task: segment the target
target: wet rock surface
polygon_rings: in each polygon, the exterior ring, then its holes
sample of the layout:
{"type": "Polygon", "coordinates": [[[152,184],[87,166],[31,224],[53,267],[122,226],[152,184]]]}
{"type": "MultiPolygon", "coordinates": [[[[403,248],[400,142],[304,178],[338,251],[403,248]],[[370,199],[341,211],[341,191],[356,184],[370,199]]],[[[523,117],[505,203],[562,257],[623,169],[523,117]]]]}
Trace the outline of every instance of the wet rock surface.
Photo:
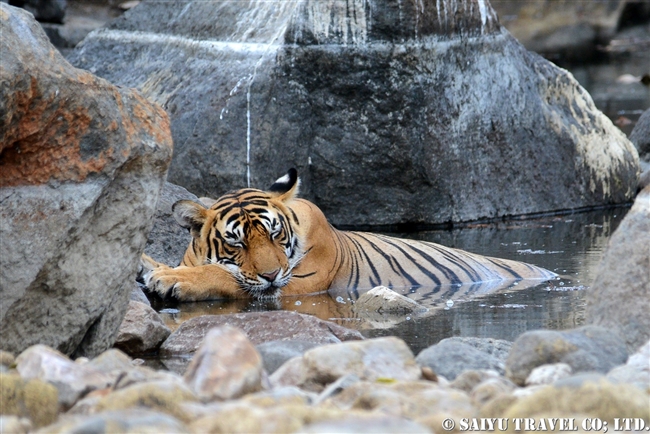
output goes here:
{"type": "Polygon", "coordinates": [[[2,67],[0,71],[0,109],[4,120],[0,135],[0,228],[3,264],[0,268],[0,326],[4,332],[0,347],[17,353],[36,343],[48,344],[66,354],[95,355],[111,346],[127,307],[138,257],[144,247],[157,199],[173,151],[167,116],[163,110],[131,89],[117,87],[87,72],[73,68],[49,42],[39,25],[28,12],[1,3],[0,8],[2,67]]]}
{"type": "Polygon", "coordinates": [[[629,201],[636,188],[637,154],[628,140],[593,104],[592,99],[567,72],[528,52],[501,28],[490,5],[480,0],[430,2],[421,10],[408,3],[398,10],[385,2],[353,3],[355,21],[336,2],[304,1],[255,3],[255,11],[225,3],[216,9],[209,3],[144,2],[86,39],[68,58],[75,64],[119,84],[133,86],[164,106],[170,115],[176,150],[168,179],[197,194],[215,197],[235,188],[267,186],[291,165],[303,176],[303,195],[318,204],[335,225],[383,225],[464,221],[629,201]],[[280,160],[286,168],[267,163],[280,160]]]}
{"type": "Polygon", "coordinates": [[[623,335],[628,352],[633,353],[650,338],[650,274],[647,267],[650,261],[650,187],[645,188],[636,198],[633,206],[612,236],[600,266],[600,270],[587,295],[586,322],[614,330],[623,335]]]}

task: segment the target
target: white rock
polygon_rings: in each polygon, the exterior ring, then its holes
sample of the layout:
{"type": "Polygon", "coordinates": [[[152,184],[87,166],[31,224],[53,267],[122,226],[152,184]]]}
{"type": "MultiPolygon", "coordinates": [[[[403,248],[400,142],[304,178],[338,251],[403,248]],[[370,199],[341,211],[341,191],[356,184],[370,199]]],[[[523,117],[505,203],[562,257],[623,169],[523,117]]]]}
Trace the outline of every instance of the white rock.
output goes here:
{"type": "Polygon", "coordinates": [[[542,385],[551,384],[560,379],[568,377],[573,373],[572,367],[565,363],[558,363],[554,364],[546,364],[533,369],[525,381],[526,386],[542,385]]]}

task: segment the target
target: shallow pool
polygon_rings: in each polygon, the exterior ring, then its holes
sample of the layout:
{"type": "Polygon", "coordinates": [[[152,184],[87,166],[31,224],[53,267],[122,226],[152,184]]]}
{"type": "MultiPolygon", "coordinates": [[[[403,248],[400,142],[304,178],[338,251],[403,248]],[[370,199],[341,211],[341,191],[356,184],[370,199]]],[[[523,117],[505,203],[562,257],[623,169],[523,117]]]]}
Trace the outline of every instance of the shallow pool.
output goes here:
{"type": "Polygon", "coordinates": [[[581,325],[584,321],[585,297],[596,274],[600,260],[609,239],[629,208],[617,208],[498,223],[472,225],[461,229],[428,231],[408,234],[391,234],[397,236],[421,239],[485,255],[519,260],[541,266],[560,275],[557,279],[545,282],[522,282],[496,290],[492,288],[474,288],[472,292],[465,288],[420,288],[415,291],[403,290],[404,294],[418,301],[426,309],[410,314],[359,313],[354,311],[353,301],[343,293],[293,297],[285,297],[280,301],[253,301],[243,300],[172,304],[168,303],[155,306],[161,313],[167,325],[174,329],[185,320],[198,315],[286,309],[314,315],[359,330],[367,337],[394,335],[406,341],[415,353],[447,337],[456,336],[488,337],[513,340],[524,331],[541,328],[561,330],[581,325]]]}

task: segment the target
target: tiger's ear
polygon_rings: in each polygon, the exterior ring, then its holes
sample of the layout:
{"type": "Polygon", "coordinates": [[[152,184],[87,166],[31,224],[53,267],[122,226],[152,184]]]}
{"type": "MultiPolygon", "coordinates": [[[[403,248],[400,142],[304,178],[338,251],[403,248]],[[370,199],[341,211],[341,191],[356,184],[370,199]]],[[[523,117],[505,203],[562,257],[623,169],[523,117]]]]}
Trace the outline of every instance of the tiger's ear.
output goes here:
{"type": "Polygon", "coordinates": [[[190,200],[182,200],[175,203],[172,207],[172,212],[175,219],[181,226],[190,230],[192,236],[197,237],[199,236],[202,227],[207,217],[206,208],[197,203],[190,200]]]}
{"type": "Polygon", "coordinates": [[[284,202],[286,202],[292,199],[298,195],[300,180],[298,177],[296,168],[291,168],[285,175],[275,181],[275,183],[269,188],[268,192],[277,194],[277,198],[284,202]]]}

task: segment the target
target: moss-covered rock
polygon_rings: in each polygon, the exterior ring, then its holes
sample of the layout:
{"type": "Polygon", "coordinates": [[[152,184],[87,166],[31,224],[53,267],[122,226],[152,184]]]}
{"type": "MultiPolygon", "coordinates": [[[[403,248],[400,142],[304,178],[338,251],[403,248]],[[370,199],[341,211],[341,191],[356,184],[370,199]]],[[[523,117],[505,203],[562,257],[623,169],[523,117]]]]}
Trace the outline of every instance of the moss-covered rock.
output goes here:
{"type": "Polygon", "coordinates": [[[645,420],[647,426],[650,422],[650,395],[634,386],[623,384],[614,384],[602,377],[591,376],[582,378],[575,376],[554,385],[546,386],[531,395],[519,399],[504,412],[503,416],[509,418],[522,418],[539,417],[543,415],[553,415],[553,417],[575,417],[579,415],[586,417],[598,418],[611,424],[615,418],[640,418],[645,420]]]}
{"type": "Polygon", "coordinates": [[[25,381],[18,375],[14,374],[2,373],[0,376],[0,412],[4,415],[11,415],[28,418],[34,427],[40,427],[50,424],[56,420],[58,412],[58,396],[57,389],[52,385],[38,379],[34,379],[25,381]]]}
{"type": "Polygon", "coordinates": [[[169,415],[186,423],[190,422],[191,418],[182,408],[180,404],[187,401],[194,402],[198,401],[197,397],[193,394],[189,388],[182,383],[176,383],[160,381],[138,383],[112,393],[101,399],[97,406],[97,411],[123,410],[138,407],[143,407],[158,411],[169,415]]]}
{"type": "Polygon", "coordinates": [[[15,356],[11,353],[6,351],[0,350],[0,366],[4,366],[5,368],[9,368],[13,366],[15,363],[15,356]]]}

